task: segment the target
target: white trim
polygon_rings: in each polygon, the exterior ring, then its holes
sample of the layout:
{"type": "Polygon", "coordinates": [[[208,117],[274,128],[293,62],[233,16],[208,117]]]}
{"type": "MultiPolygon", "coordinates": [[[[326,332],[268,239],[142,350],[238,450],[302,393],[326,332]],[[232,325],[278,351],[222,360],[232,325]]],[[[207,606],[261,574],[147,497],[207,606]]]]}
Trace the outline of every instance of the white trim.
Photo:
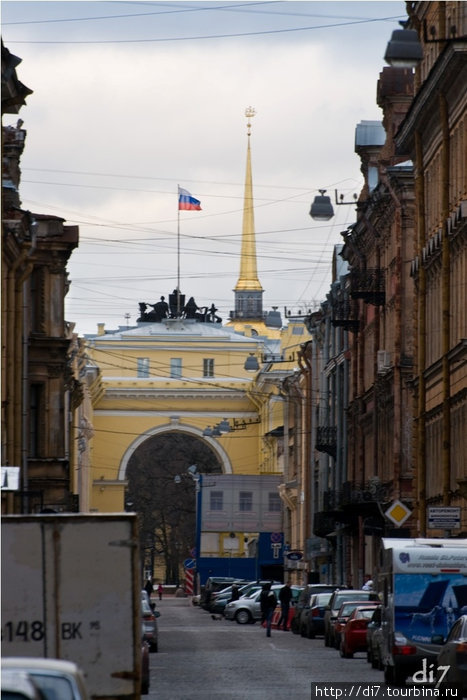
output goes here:
{"type": "Polygon", "coordinates": [[[226,452],[216,439],[203,436],[203,432],[200,430],[191,426],[173,421],[169,423],[155,428],[150,429],[138,436],[126,450],[121,461],[117,478],[123,482],[126,478],[126,471],[129,460],[138,447],[145,442],[148,438],[168,432],[181,432],[190,434],[199,438],[210,445],[222,464],[223,474],[232,474],[232,465],[226,452]]]}

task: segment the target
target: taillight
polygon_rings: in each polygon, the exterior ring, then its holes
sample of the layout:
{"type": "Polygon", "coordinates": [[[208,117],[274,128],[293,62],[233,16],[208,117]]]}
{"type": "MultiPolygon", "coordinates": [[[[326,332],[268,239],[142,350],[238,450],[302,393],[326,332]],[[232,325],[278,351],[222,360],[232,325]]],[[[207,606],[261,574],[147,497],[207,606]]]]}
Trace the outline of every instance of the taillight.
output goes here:
{"type": "Polygon", "coordinates": [[[320,612],[319,609],[313,609],[312,612],[312,617],[318,617],[320,612]]]}
{"type": "Polygon", "coordinates": [[[461,654],[467,654],[467,642],[458,642],[456,645],[456,653],[461,654]]]}
{"type": "Polygon", "coordinates": [[[144,621],[153,621],[155,620],[155,616],[152,614],[145,614],[143,617],[144,621]]]}
{"type": "Polygon", "coordinates": [[[412,645],[393,645],[392,650],[392,654],[395,655],[408,655],[415,654],[416,652],[416,647],[412,645]]]}

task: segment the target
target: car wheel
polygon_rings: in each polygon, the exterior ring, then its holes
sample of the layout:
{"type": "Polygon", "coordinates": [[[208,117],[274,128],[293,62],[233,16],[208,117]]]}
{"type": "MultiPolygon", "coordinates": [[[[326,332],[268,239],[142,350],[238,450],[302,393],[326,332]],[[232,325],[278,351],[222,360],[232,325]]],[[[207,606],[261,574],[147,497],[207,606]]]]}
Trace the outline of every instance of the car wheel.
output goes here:
{"type": "Polygon", "coordinates": [[[299,629],[301,637],[305,637],[306,635],[306,630],[304,626],[302,624],[299,629]]]}
{"type": "Polygon", "coordinates": [[[235,619],[238,624],[248,624],[251,620],[251,616],[248,610],[244,609],[241,609],[237,611],[235,615],[235,619]]]}
{"type": "Polygon", "coordinates": [[[292,633],[297,634],[298,634],[298,627],[296,622],[294,618],[293,617],[291,624],[291,629],[292,633]]]}
{"type": "Polygon", "coordinates": [[[341,642],[339,649],[340,655],[343,658],[353,658],[353,653],[349,652],[346,651],[345,648],[344,644],[341,642]]]}
{"type": "Polygon", "coordinates": [[[308,627],[307,635],[308,639],[314,639],[316,635],[312,628],[308,627]]]}

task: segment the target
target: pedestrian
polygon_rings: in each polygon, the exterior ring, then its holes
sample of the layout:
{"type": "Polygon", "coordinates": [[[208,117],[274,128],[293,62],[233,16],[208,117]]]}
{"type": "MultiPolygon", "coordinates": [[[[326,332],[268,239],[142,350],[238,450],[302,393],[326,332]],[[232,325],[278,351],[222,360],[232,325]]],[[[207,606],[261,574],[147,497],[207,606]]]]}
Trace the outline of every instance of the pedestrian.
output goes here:
{"type": "Polygon", "coordinates": [[[365,581],[363,585],[362,586],[362,590],[368,591],[372,591],[373,589],[373,582],[371,576],[367,574],[366,576],[365,574],[365,581]]]}
{"type": "Polygon", "coordinates": [[[148,579],[144,587],[144,589],[147,593],[149,597],[150,602],[151,601],[151,597],[153,590],[153,584],[152,579],[148,578],[148,579]]]}
{"type": "Polygon", "coordinates": [[[289,580],[280,590],[279,595],[279,599],[281,606],[281,615],[278,624],[278,628],[280,628],[282,622],[284,631],[287,631],[288,625],[288,621],[291,598],[292,598],[291,581],[289,580]]]}
{"type": "Polygon", "coordinates": [[[233,584],[231,593],[230,602],[232,602],[238,600],[240,596],[239,590],[237,584],[233,584]]]}
{"type": "Polygon", "coordinates": [[[161,583],[160,582],[157,588],[157,592],[159,597],[159,600],[162,600],[163,591],[163,587],[161,583]]]}
{"type": "Polygon", "coordinates": [[[266,624],[266,636],[271,637],[271,624],[274,611],[277,604],[277,600],[275,594],[271,589],[271,583],[267,583],[263,585],[260,600],[262,619],[266,624]]]}

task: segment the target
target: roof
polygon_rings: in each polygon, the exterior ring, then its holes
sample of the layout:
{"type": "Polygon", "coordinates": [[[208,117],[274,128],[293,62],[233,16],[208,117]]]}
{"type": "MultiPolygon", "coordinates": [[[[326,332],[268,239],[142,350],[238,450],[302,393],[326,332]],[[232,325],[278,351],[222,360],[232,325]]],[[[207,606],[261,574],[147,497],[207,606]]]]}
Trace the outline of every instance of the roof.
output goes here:
{"type": "Polygon", "coordinates": [[[140,322],[137,327],[124,328],[99,334],[85,334],[87,339],[102,342],[125,339],[129,340],[140,338],[158,338],[166,340],[170,338],[176,338],[189,340],[206,339],[242,343],[249,343],[257,345],[262,336],[249,337],[235,331],[232,327],[214,323],[200,323],[195,320],[179,319],[166,319],[160,322],[140,322]]]}

